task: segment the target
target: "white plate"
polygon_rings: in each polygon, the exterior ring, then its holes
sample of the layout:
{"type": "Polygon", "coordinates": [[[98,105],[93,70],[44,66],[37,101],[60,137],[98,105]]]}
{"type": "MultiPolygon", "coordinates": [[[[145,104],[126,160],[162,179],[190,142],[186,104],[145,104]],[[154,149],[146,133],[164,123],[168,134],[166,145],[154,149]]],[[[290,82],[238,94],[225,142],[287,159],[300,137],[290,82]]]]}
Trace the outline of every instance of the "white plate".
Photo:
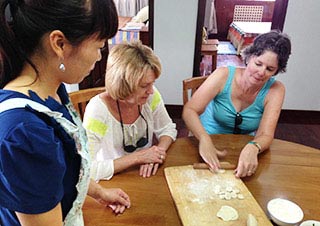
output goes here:
{"type": "Polygon", "coordinates": [[[302,226],[320,226],[320,221],[310,220],[308,220],[303,222],[299,225],[302,226]]]}
{"type": "Polygon", "coordinates": [[[279,225],[293,225],[297,224],[302,221],[304,215],[302,210],[298,205],[291,201],[284,199],[280,198],[276,198],[269,201],[267,205],[267,209],[269,213],[272,220],[279,225]]]}

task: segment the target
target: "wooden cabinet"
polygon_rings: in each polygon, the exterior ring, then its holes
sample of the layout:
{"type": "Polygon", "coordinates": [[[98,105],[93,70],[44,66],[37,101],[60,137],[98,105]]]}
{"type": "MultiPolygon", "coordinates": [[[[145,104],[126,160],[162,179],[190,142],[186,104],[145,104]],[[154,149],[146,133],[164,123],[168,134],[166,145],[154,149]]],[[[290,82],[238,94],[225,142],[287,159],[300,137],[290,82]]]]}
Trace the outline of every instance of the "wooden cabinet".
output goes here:
{"type": "Polygon", "coordinates": [[[108,45],[106,42],[106,47],[102,52],[102,59],[96,63],[95,67],[87,77],[79,84],[79,88],[80,90],[83,89],[95,87],[104,86],[105,82],[105,78],[106,64],[109,51],[108,49],[108,45]]]}
{"type": "Polygon", "coordinates": [[[150,46],[150,42],[151,44],[150,40],[149,36],[150,36],[149,32],[149,28],[145,26],[143,27],[142,27],[139,33],[140,38],[141,42],[145,45],[150,46]]]}
{"type": "Polygon", "coordinates": [[[264,7],[263,11],[262,22],[271,22],[273,18],[274,9],[275,3],[275,1],[261,0],[262,1],[248,0],[215,0],[216,14],[217,24],[218,30],[218,34],[214,34],[211,38],[215,38],[220,40],[221,41],[226,40],[228,32],[229,26],[232,23],[234,10],[235,5],[252,5],[254,6],[261,5],[264,7]]]}

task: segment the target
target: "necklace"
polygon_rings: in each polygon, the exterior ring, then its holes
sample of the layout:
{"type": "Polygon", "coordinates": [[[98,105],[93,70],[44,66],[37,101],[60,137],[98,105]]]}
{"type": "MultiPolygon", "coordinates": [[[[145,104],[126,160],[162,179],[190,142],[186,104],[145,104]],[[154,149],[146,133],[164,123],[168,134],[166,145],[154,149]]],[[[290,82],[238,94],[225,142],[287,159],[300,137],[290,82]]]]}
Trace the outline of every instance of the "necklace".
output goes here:
{"type": "Polygon", "coordinates": [[[149,138],[148,133],[148,124],[146,120],[142,114],[141,115],[140,105],[138,105],[138,110],[139,114],[145,122],[146,124],[146,137],[142,137],[137,141],[135,147],[133,144],[129,145],[125,145],[125,134],[122,117],[120,107],[119,101],[117,99],[117,107],[120,119],[120,123],[122,128],[123,142],[123,147],[125,151],[130,153],[134,151],[138,148],[145,146],[148,142],[149,138]]]}

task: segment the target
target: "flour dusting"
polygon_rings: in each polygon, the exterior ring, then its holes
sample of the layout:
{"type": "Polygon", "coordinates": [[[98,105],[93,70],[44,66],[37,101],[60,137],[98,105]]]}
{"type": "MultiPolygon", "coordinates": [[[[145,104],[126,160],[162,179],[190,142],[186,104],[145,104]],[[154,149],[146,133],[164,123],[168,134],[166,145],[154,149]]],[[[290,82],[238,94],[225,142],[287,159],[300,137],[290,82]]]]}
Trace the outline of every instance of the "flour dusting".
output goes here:
{"type": "Polygon", "coordinates": [[[188,198],[189,201],[198,203],[200,204],[205,203],[217,198],[222,199],[229,200],[234,199],[241,196],[240,190],[236,186],[234,180],[227,179],[222,176],[224,172],[213,175],[206,176],[205,178],[200,178],[199,175],[203,173],[203,171],[191,169],[181,172],[181,177],[185,179],[185,185],[180,187],[182,191],[188,198]]]}

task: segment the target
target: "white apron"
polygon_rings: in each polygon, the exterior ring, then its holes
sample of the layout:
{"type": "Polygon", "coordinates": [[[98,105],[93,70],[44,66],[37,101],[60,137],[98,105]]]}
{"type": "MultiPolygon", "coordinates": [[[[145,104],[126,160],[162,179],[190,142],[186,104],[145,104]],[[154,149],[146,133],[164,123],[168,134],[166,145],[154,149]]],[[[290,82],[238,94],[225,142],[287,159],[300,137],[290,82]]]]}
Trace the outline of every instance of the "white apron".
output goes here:
{"type": "Polygon", "coordinates": [[[11,98],[0,103],[0,113],[7,110],[18,108],[23,108],[28,105],[33,109],[39,112],[45,113],[47,115],[54,118],[74,140],[78,153],[81,157],[81,162],[80,167],[79,178],[78,182],[76,186],[78,193],[72,207],[65,218],[64,223],[65,226],[84,226],[82,211],[82,207],[87,194],[88,189],[90,181],[90,156],[87,147],[87,140],[85,130],[82,126],[82,123],[76,111],[70,101],[66,106],[75,124],[64,118],[62,113],[54,111],[52,111],[46,106],[34,101],[24,98],[11,98]]]}

